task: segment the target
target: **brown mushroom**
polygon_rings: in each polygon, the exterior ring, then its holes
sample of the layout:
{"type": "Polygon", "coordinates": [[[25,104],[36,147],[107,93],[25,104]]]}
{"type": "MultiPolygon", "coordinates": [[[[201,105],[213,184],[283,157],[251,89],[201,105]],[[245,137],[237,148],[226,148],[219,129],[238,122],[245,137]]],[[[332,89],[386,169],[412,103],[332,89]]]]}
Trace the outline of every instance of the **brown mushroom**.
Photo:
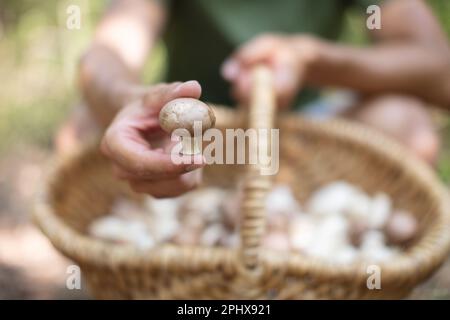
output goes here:
{"type": "Polygon", "coordinates": [[[392,214],[387,223],[385,227],[385,232],[390,242],[394,244],[402,244],[412,239],[416,236],[419,227],[418,222],[414,216],[410,213],[406,211],[401,210],[397,210],[392,214]]]}
{"type": "Polygon", "coordinates": [[[177,129],[185,129],[189,132],[190,136],[182,136],[182,154],[196,154],[200,153],[201,137],[195,136],[195,130],[200,124],[201,133],[215,125],[215,116],[211,107],[204,103],[196,99],[190,98],[178,98],[167,103],[161,110],[159,116],[160,125],[163,130],[171,134],[177,129]]]}

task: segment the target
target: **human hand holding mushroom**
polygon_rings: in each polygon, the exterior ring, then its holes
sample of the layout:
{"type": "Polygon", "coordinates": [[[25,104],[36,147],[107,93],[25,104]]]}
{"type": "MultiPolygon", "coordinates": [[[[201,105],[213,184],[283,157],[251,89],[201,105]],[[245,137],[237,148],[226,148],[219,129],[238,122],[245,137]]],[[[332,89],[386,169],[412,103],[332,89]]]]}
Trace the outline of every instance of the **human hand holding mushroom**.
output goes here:
{"type": "Polygon", "coordinates": [[[118,178],[126,180],[135,192],[145,193],[159,198],[178,196],[194,188],[200,183],[198,174],[191,172],[205,165],[203,156],[199,154],[182,155],[182,163],[173,163],[170,153],[174,143],[170,141],[170,136],[162,130],[159,121],[159,113],[164,106],[171,101],[180,98],[189,98],[200,103],[197,99],[201,96],[201,87],[195,80],[182,83],[161,84],[150,87],[145,92],[142,97],[124,106],[107,129],[102,139],[101,151],[112,161],[114,172],[118,178]]]}

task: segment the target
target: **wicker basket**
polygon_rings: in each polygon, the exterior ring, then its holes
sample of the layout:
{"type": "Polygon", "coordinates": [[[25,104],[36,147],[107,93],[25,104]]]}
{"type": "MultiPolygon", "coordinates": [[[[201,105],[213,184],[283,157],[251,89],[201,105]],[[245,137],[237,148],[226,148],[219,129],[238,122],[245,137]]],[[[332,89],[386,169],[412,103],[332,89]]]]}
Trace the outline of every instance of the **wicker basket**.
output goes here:
{"type": "MultiPolygon", "coordinates": [[[[92,220],[108,212],[117,197],[131,194],[126,185],[113,178],[109,163],[93,146],[85,149],[79,155],[62,160],[50,175],[38,197],[34,219],[56,248],[79,265],[83,272],[84,280],[95,298],[151,299],[226,299],[231,298],[332,299],[400,298],[406,296],[413,288],[432,274],[446,258],[450,242],[450,212],[446,191],[429,168],[396,144],[368,129],[342,121],[311,122],[289,114],[279,117],[275,124],[280,129],[280,172],[274,179],[290,185],[301,203],[322,185],[337,179],[343,179],[360,186],[368,193],[383,191],[392,196],[395,206],[410,210],[419,220],[419,236],[405,248],[404,254],[380,266],[382,271],[381,290],[368,290],[367,285],[367,265],[358,263],[338,266],[296,253],[283,253],[260,248],[260,241],[264,231],[264,198],[273,183],[271,177],[259,175],[258,166],[224,165],[212,165],[205,169],[205,184],[233,187],[244,172],[244,200],[242,208],[241,245],[236,248],[183,247],[167,244],[145,251],[126,245],[115,245],[87,236],[84,230],[92,220]]],[[[262,77],[259,89],[255,89],[253,103],[257,108],[250,108],[249,117],[243,115],[247,112],[220,108],[216,110],[218,129],[243,127],[247,121],[250,127],[267,128],[272,126],[273,100],[262,77]]]]}

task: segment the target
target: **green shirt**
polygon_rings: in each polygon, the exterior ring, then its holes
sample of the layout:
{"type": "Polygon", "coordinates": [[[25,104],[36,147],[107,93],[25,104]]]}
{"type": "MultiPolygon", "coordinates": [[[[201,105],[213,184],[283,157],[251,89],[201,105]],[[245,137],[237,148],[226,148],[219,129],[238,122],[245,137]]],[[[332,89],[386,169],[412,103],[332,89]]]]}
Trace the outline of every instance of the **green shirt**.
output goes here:
{"type": "MultiPolygon", "coordinates": [[[[175,81],[198,80],[203,87],[202,100],[228,105],[235,105],[229,94],[231,86],[220,76],[220,67],[223,61],[241,44],[262,33],[269,32],[293,34],[298,33],[309,33],[327,39],[333,40],[337,38],[341,31],[343,24],[343,16],[346,9],[354,3],[358,4],[361,14],[365,14],[367,6],[371,4],[376,4],[380,0],[230,0],[173,0],[168,3],[169,13],[169,24],[165,35],[165,39],[168,51],[168,68],[167,81],[175,81]]],[[[305,102],[312,98],[306,89],[299,98],[298,103],[305,102]]]]}

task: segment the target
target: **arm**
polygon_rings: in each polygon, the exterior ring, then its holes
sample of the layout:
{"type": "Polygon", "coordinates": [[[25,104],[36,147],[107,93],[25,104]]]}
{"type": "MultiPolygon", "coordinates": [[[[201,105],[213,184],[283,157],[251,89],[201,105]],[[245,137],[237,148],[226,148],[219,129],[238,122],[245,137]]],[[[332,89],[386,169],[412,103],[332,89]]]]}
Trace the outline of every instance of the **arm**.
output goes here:
{"type": "Polygon", "coordinates": [[[248,70],[256,63],[267,63],[272,66],[275,76],[275,83],[281,105],[287,105],[305,82],[317,86],[334,86],[351,88],[363,94],[369,95],[384,92],[404,93],[417,96],[427,101],[450,109],[450,51],[447,40],[433,15],[422,0],[387,0],[382,7],[382,29],[372,32],[374,45],[364,48],[360,48],[337,44],[304,35],[287,36],[279,35],[263,35],[242,46],[224,65],[222,71],[225,78],[233,83],[233,90],[238,99],[244,100],[249,89],[248,70]]]}
{"type": "Polygon", "coordinates": [[[415,95],[427,101],[450,109],[450,51],[447,40],[438,23],[424,2],[420,0],[396,0],[386,2],[382,9],[382,29],[372,31],[371,35],[376,44],[367,48],[359,48],[325,43],[308,73],[307,81],[317,85],[335,85],[353,88],[363,93],[369,94],[390,91],[415,95]]]}
{"type": "Polygon", "coordinates": [[[144,90],[139,84],[139,75],[144,65],[146,59],[158,37],[165,18],[164,8],[155,1],[135,0],[114,0],[96,28],[93,42],[80,61],[79,72],[79,82],[83,96],[97,121],[102,127],[106,127],[111,121],[116,113],[129,101],[141,95],[144,90]]]}
{"type": "Polygon", "coordinates": [[[195,80],[182,83],[161,84],[144,87],[139,82],[139,74],[160,32],[164,19],[164,10],[156,1],[134,0],[116,0],[101,21],[97,29],[91,46],[81,60],[80,67],[80,83],[83,95],[99,124],[106,128],[101,144],[101,150],[106,157],[110,159],[117,177],[127,181],[133,191],[151,194],[156,197],[176,196],[194,188],[200,183],[198,174],[194,170],[204,166],[202,155],[189,157],[179,164],[173,162],[170,154],[172,143],[167,135],[160,128],[158,119],[159,111],[169,101],[181,97],[200,98],[201,87],[195,80]]]}

